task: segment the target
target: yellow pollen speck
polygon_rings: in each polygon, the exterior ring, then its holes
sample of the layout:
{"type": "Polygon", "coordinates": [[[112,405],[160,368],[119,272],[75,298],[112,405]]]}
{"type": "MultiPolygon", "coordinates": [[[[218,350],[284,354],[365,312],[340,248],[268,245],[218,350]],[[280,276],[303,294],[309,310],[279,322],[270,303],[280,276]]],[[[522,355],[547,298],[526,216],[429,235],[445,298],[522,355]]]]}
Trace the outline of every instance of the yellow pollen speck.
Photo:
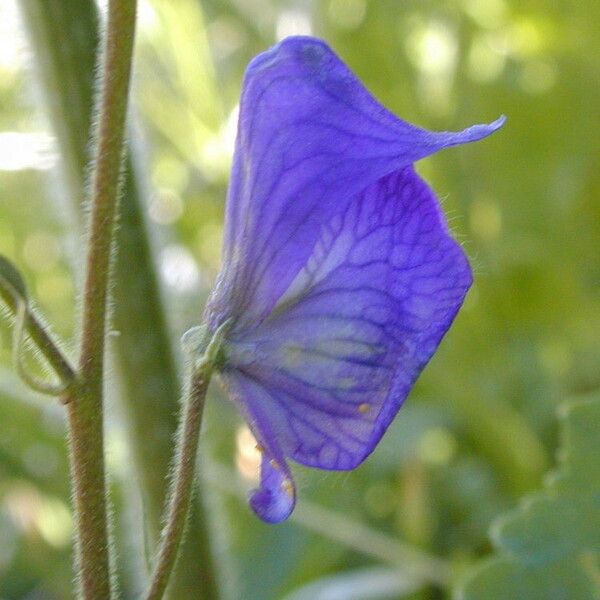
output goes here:
{"type": "Polygon", "coordinates": [[[358,406],[358,410],[361,414],[365,414],[369,412],[371,408],[371,406],[367,403],[363,403],[358,406]]]}
{"type": "Polygon", "coordinates": [[[279,470],[280,466],[275,459],[271,459],[270,461],[270,465],[275,469],[279,470]]]}
{"type": "Polygon", "coordinates": [[[262,454],[263,454],[265,450],[264,446],[263,446],[259,443],[257,443],[255,447],[258,452],[262,454]]]}
{"type": "Polygon", "coordinates": [[[281,486],[282,490],[286,492],[290,497],[293,497],[293,486],[292,482],[288,479],[286,479],[282,482],[281,486]]]}

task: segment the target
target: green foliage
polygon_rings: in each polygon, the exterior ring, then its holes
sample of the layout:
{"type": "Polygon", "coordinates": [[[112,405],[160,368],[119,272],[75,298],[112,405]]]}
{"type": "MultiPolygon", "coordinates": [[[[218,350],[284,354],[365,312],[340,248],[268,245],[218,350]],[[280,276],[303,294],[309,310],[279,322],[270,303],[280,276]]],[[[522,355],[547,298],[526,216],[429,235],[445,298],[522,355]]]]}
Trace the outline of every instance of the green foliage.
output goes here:
{"type": "Polygon", "coordinates": [[[520,508],[498,519],[493,525],[492,536],[498,555],[485,563],[466,583],[459,597],[465,600],[511,600],[518,597],[533,600],[588,600],[600,597],[600,454],[598,446],[598,425],[600,421],[600,395],[596,394],[588,399],[575,401],[565,406],[562,412],[562,446],[560,452],[561,468],[548,479],[545,491],[526,499],[520,508]]]}
{"type": "MultiPolygon", "coordinates": [[[[337,575],[368,572],[374,578],[381,564],[397,569],[398,541],[422,550],[453,572],[464,572],[490,554],[489,525],[525,494],[537,490],[558,445],[554,414],[561,399],[600,387],[600,257],[600,121],[597,117],[600,3],[539,0],[320,0],[312,2],[273,0],[153,0],[141,5],[134,80],[135,122],[129,144],[135,176],[128,178],[119,223],[125,266],[118,276],[110,342],[113,354],[107,413],[109,470],[114,489],[119,565],[125,598],[135,598],[144,569],[142,526],[156,533],[176,420],[179,355],[172,351],[184,331],[199,323],[204,299],[219,264],[224,199],[242,74],[249,59],[285,33],[310,22],[313,33],[326,38],[380,100],[402,117],[431,129],[453,129],[508,114],[504,131],[481,144],[438,155],[417,165],[440,195],[454,232],[463,243],[476,268],[475,284],[458,319],[377,451],[356,472],[335,474],[295,468],[302,496],[326,511],[273,528],[256,521],[243,500],[257,470],[252,441],[217,386],[211,390],[201,447],[205,491],[226,600],[279,600],[316,581],[334,582],[337,575]]],[[[80,228],[91,105],[96,24],[93,2],[54,0],[19,2],[27,11],[36,5],[52,10],[54,17],[37,23],[59,44],[32,50],[47,58],[38,68],[13,49],[20,45],[14,0],[0,3],[0,252],[22,268],[30,292],[59,336],[74,345],[74,278],[83,257],[80,228]],[[32,79],[51,82],[56,92],[44,97],[32,79]],[[69,169],[57,177],[56,146],[69,169]],[[47,144],[53,131],[58,146],[47,144]]],[[[69,501],[61,413],[0,387],[0,597],[9,600],[38,595],[51,600],[68,597],[71,587],[69,501]]],[[[551,546],[574,561],[547,558],[544,541],[576,539],[561,534],[572,516],[583,535],[592,530],[568,509],[582,504],[559,501],[561,484],[554,482],[535,512],[548,515],[535,536],[526,538],[502,527],[504,572],[540,573],[543,564],[563,565],[563,583],[574,597],[591,563],[561,545],[551,546]],[[540,559],[540,567],[522,561],[525,555],[540,559]]],[[[11,330],[0,321],[0,382],[9,382],[11,330]]],[[[450,586],[427,581],[410,600],[450,598],[450,586]]],[[[598,443],[588,436],[591,448],[578,476],[582,489],[591,476],[590,457],[598,455],[598,443]]],[[[195,578],[201,557],[188,562],[195,578]]],[[[197,539],[190,527],[189,545],[197,539]]]]}

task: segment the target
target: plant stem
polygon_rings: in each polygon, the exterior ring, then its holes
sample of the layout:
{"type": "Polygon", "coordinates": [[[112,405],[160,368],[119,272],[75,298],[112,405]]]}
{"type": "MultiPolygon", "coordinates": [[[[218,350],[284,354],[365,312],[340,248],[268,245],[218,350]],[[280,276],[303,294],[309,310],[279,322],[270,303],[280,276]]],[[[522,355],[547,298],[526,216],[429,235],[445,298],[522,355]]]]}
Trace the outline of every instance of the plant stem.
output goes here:
{"type": "Polygon", "coordinates": [[[68,405],[71,468],[77,533],[77,569],[79,577],[80,594],[87,600],[106,600],[111,598],[111,587],[103,431],[103,385],[107,308],[115,218],[117,205],[135,28],[136,0],[109,0],[108,17],[104,46],[100,99],[91,192],[91,218],[88,236],[87,255],[83,302],[81,350],[79,362],[79,381],[72,400],[68,405]]]}
{"type": "MultiPolygon", "coordinates": [[[[111,341],[115,352],[115,374],[120,392],[118,401],[123,406],[127,440],[132,452],[132,463],[128,481],[140,485],[149,553],[153,553],[159,542],[162,522],[161,516],[168,497],[168,475],[172,459],[172,444],[178,424],[179,376],[167,323],[165,303],[161,295],[153,253],[154,241],[145,216],[144,199],[149,194],[145,186],[144,160],[130,150],[118,208],[117,249],[113,282],[113,327],[121,333],[111,341]]],[[[95,0],[27,0],[19,3],[33,52],[36,75],[44,96],[43,105],[59,146],[64,187],[56,198],[58,212],[70,233],[69,248],[77,254],[83,226],[88,213],[84,205],[86,173],[90,150],[89,143],[95,80],[95,63],[100,34],[95,0]]],[[[201,492],[194,495],[188,523],[189,533],[183,542],[167,595],[170,599],[213,600],[218,597],[216,567],[211,551],[209,527],[201,492]]],[[[170,10],[168,23],[171,30],[176,15],[181,16],[181,5],[170,10]]],[[[204,24],[195,20],[195,34],[205,39],[204,24]]],[[[86,257],[72,256],[72,264],[77,269],[86,257]]],[[[199,11],[198,4],[186,2],[187,10],[199,11]]],[[[128,572],[123,572],[124,579],[136,577],[128,572]]],[[[207,72],[206,78],[215,78],[207,72]]]]}
{"type": "Polygon", "coordinates": [[[91,220],[88,241],[88,250],[83,303],[82,340],[80,365],[84,381],[89,385],[99,386],[102,380],[104,355],[108,288],[112,246],[114,239],[114,227],[123,150],[124,133],[134,37],[136,0],[109,0],[107,32],[105,38],[105,56],[103,69],[102,93],[100,103],[96,151],[92,183],[91,220]]]}
{"type": "Polygon", "coordinates": [[[185,527],[192,495],[197,451],[205,398],[212,370],[212,363],[207,361],[195,370],[191,383],[184,414],[177,437],[178,443],[175,459],[175,468],[166,524],[162,536],[156,563],[145,600],[158,600],[162,598],[167,586],[176,561],[178,551],[185,527]]]}
{"type": "Polygon", "coordinates": [[[89,391],[80,386],[68,400],[68,418],[70,445],[70,460],[76,530],[76,566],[79,596],[87,600],[96,600],[112,598],[111,587],[107,514],[106,483],[104,464],[103,425],[102,410],[98,407],[97,400],[89,391]]]}

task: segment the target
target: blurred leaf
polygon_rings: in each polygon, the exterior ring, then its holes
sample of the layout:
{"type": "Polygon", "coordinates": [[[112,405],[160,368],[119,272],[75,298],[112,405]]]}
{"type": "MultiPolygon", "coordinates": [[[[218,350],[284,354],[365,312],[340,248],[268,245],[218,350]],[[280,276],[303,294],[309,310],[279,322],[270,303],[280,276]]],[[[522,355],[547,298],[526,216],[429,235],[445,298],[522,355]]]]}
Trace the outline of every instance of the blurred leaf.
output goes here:
{"type": "Polygon", "coordinates": [[[545,491],[526,500],[520,508],[497,521],[492,530],[492,537],[499,556],[488,561],[467,581],[460,594],[463,600],[512,600],[519,597],[534,600],[589,600],[600,597],[600,454],[598,450],[598,425],[600,421],[600,393],[587,399],[575,401],[567,405],[561,416],[563,420],[563,442],[560,469],[549,478],[545,491]]]}
{"type": "Polygon", "coordinates": [[[27,481],[46,493],[67,499],[69,494],[67,453],[64,442],[64,419],[61,408],[50,404],[44,399],[43,404],[37,402],[33,394],[24,389],[18,379],[4,368],[0,368],[0,423],[11,424],[0,434],[0,493],[4,479],[11,478],[27,481]]]}
{"type": "Polygon", "coordinates": [[[388,599],[399,600],[417,591],[420,587],[419,582],[403,571],[381,567],[372,567],[350,571],[314,581],[285,596],[284,600],[379,600],[388,599]]]}
{"type": "Polygon", "coordinates": [[[200,3],[195,0],[179,0],[177,4],[156,0],[149,6],[154,12],[155,24],[150,28],[140,28],[140,57],[137,63],[141,92],[136,98],[143,113],[148,121],[172,148],[187,167],[193,166],[200,169],[205,177],[214,177],[214,168],[221,166],[219,176],[226,179],[228,162],[224,166],[215,164],[217,156],[210,160],[210,155],[217,153],[218,133],[224,119],[221,100],[205,28],[204,18],[200,3]],[[206,143],[212,143],[212,152],[207,153],[206,143]]]}
{"type": "MultiPolygon", "coordinates": [[[[32,46],[35,58],[34,66],[46,103],[45,109],[51,117],[53,132],[57,136],[62,159],[61,166],[63,181],[68,194],[76,199],[78,204],[84,201],[86,172],[90,156],[88,147],[96,70],[96,50],[98,42],[98,18],[94,3],[88,0],[82,1],[45,0],[41,2],[34,0],[27,0],[19,3],[25,25],[28,31],[28,41],[32,46]]],[[[69,210],[62,217],[70,217],[69,210]]]]}

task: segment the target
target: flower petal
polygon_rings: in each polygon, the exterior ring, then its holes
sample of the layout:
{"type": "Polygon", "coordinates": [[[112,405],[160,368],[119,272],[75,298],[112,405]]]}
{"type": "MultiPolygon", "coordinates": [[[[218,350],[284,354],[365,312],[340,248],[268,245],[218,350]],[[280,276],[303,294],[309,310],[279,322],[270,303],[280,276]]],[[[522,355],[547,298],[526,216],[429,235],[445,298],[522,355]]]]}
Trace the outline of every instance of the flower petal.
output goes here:
{"type": "Polygon", "coordinates": [[[250,506],[257,515],[264,521],[268,523],[278,523],[287,519],[293,510],[295,503],[295,488],[292,480],[273,459],[263,456],[261,463],[261,478],[260,487],[252,492],[249,499],[250,506]]]}
{"type": "Polygon", "coordinates": [[[296,491],[292,476],[280,446],[277,431],[277,419],[271,419],[268,410],[270,400],[268,392],[256,382],[241,373],[226,371],[221,374],[221,379],[229,393],[244,415],[257,441],[262,454],[260,473],[260,487],[250,493],[249,504],[256,514],[264,521],[270,523],[277,523],[287,519],[293,510],[296,500],[296,491]]]}
{"type": "Polygon", "coordinates": [[[325,43],[313,38],[295,37],[287,39],[255,59],[249,66],[244,82],[232,178],[228,197],[224,249],[224,270],[207,314],[213,326],[232,316],[243,326],[259,322],[266,317],[309,257],[320,233],[321,225],[345,210],[354,196],[381,178],[445,147],[481,139],[501,126],[503,118],[489,125],[477,125],[457,133],[446,132],[434,133],[413,126],[397,118],[378,103],[325,43]]]}
{"type": "Polygon", "coordinates": [[[253,379],[263,391],[260,406],[273,425],[274,436],[285,455],[307,465],[330,469],[353,469],[373,450],[452,322],[473,279],[462,249],[450,236],[435,195],[410,166],[380,179],[354,198],[342,214],[334,217],[322,230],[308,262],[276,304],[272,313],[262,324],[229,341],[226,350],[229,365],[253,379]]]}

